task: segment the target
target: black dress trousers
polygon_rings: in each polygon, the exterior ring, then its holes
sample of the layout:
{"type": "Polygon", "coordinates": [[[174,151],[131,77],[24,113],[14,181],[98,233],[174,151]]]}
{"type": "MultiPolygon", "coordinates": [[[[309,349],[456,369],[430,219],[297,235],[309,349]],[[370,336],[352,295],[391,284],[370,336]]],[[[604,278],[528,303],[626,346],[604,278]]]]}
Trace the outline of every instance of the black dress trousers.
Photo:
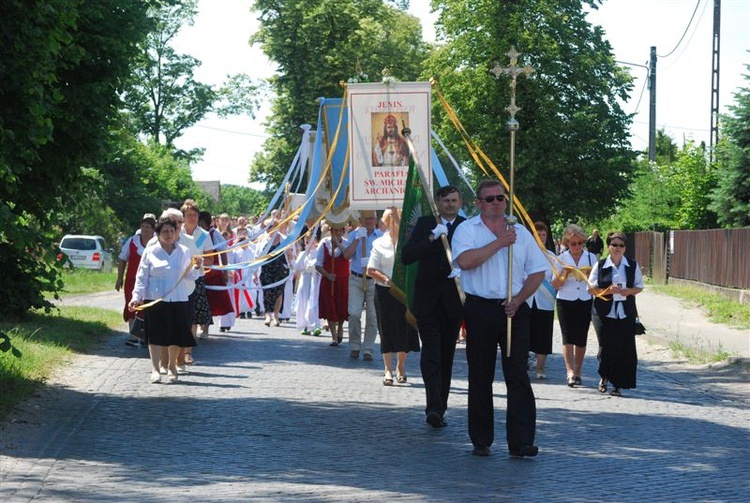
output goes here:
{"type": "Polygon", "coordinates": [[[525,302],[521,305],[512,320],[511,357],[506,357],[507,337],[507,319],[501,301],[485,299],[467,294],[464,313],[467,333],[466,351],[469,373],[469,399],[468,410],[469,434],[474,446],[490,447],[494,440],[494,418],[493,385],[498,344],[502,352],[501,361],[507,392],[506,430],[508,448],[513,451],[522,445],[533,445],[535,440],[536,412],[535,399],[526,367],[530,343],[529,317],[530,309],[525,302]]]}

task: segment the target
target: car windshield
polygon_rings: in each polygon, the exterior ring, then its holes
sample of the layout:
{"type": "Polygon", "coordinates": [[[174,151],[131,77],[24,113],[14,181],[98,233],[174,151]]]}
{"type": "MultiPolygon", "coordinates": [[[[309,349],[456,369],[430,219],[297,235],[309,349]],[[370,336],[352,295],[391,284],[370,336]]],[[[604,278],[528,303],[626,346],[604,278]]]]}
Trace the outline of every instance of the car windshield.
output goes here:
{"type": "Polygon", "coordinates": [[[96,243],[93,239],[79,238],[66,238],[61,242],[60,247],[62,248],[78,250],[97,250],[96,243]]]}

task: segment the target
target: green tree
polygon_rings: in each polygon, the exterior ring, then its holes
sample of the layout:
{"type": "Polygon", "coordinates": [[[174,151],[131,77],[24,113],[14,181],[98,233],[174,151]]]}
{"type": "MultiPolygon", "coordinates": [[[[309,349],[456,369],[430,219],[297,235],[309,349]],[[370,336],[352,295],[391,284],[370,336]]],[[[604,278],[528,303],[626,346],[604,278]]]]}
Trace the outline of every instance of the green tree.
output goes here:
{"type": "Polygon", "coordinates": [[[143,39],[150,26],[146,11],[151,2],[124,0],[114,3],[102,0],[75,1],[51,0],[32,2],[6,0],[0,4],[0,32],[4,35],[0,48],[0,167],[0,261],[4,266],[0,287],[1,318],[21,316],[31,308],[51,306],[44,298],[44,292],[58,292],[62,285],[58,272],[54,265],[55,214],[61,210],[60,201],[84,197],[80,183],[87,174],[80,166],[94,166],[107,145],[110,124],[116,115],[122,84],[129,75],[136,45],[143,39]]]}
{"type": "Polygon", "coordinates": [[[270,86],[276,95],[267,125],[270,138],[265,142],[263,152],[258,154],[252,162],[250,180],[267,183],[271,187],[278,186],[288,169],[299,145],[301,137],[299,126],[305,123],[315,123],[318,107],[315,101],[318,97],[342,97],[343,90],[340,84],[361,71],[375,81],[380,79],[381,71],[386,67],[397,80],[414,80],[419,74],[428,48],[422,40],[419,20],[394,6],[403,6],[404,2],[384,2],[380,0],[343,0],[336,2],[317,0],[302,2],[290,0],[256,0],[254,7],[259,14],[261,27],[252,39],[278,67],[278,74],[270,79],[270,86]]]}
{"type": "MultiPolygon", "coordinates": [[[[197,0],[183,0],[179,2],[154,5],[150,12],[155,28],[139,46],[140,53],[123,99],[130,126],[135,133],[142,134],[155,141],[170,146],[188,128],[196,124],[210,112],[215,111],[221,116],[244,113],[254,117],[254,112],[257,107],[257,85],[245,74],[230,76],[225,85],[217,89],[194,79],[195,70],[202,64],[199,60],[189,55],[178,54],[170,45],[183,26],[191,26],[197,13],[197,0]]],[[[201,151],[187,153],[188,159],[200,155],[201,151]]]]}
{"type": "MultiPolygon", "coordinates": [[[[521,54],[519,65],[531,64],[535,72],[528,78],[519,76],[517,86],[517,105],[523,108],[516,115],[521,128],[516,137],[516,192],[535,219],[572,221],[602,217],[611,212],[616,202],[627,196],[628,186],[634,174],[634,154],[629,147],[628,130],[632,119],[621,108],[618,99],[627,100],[632,89],[632,79],[627,71],[617,65],[602,29],[587,22],[582,3],[595,8],[600,1],[575,2],[560,0],[521,0],[501,2],[493,0],[435,0],[432,5],[439,10],[438,34],[445,42],[428,61],[429,75],[437,76],[440,90],[457,112],[461,121],[472,137],[508,178],[510,135],[504,128],[510,116],[505,109],[510,103],[509,76],[496,79],[490,71],[494,65],[509,66],[507,53],[513,45],[521,54]]],[[[467,164],[468,158],[458,133],[441,112],[433,113],[433,125],[453,153],[467,164]]]]}
{"type": "Polygon", "coordinates": [[[668,136],[664,135],[661,142],[656,142],[673,155],[662,155],[657,148],[657,162],[651,163],[644,158],[639,161],[635,179],[631,183],[629,196],[619,202],[610,218],[597,225],[602,228],[615,229],[631,232],[646,230],[664,231],[670,229],[702,229],[714,227],[716,221],[714,213],[708,208],[710,192],[715,185],[715,178],[706,157],[705,148],[690,142],[680,149],[672,148],[673,142],[668,136]],[[672,157],[673,162],[665,162],[672,157]]]}
{"type": "Polygon", "coordinates": [[[266,210],[271,197],[270,195],[251,188],[234,185],[222,185],[221,199],[216,208],[216,213],[227,213],[231,215],[260,215],[266,210]]]}
{"type": "Polygon", "coordinates": [[[676,215],[680,200],[679,195],[674,186],[674,180],[671,176],[671,166],[657,163],[652,163],[644,158],[638,162],[636,175],[630,186],[631,195],[616,206],[616,211],[604,222],[599,223],[593,227],[620,230],[626,232],[633,232],[645,230],[663,231],[671,229],[679,228],[676,215]]]}
{"type": "MultiPolygon", "coordinates": [[[[731,114],[724,116],[721,123],[722,139],[717,150],[717,186],[711,195],[711,209],[716,212],[719,224],[725,227],[741,227],[750,225],[750,88],[744,86],[735,95],[735,104],[729,107],[731,114]]],[[[744,75],[746,80],[750,80],[750,73],[744,75]]],[[[746,65],[746,69],[750,70],[750,65],[746,65]]]]}
{"type": "Polygon", "coordinates": [[[681,150],[676,161],[672,165],[672,185],[679,198],[679,204],[677,208],[676,217],[678,228],[683,229],[704,229],[716,227],[716,216],[709,208],[710,194],[716,185],[715,176],[708,161],[705,145],[697,146],[690,141],[681,150]]]}

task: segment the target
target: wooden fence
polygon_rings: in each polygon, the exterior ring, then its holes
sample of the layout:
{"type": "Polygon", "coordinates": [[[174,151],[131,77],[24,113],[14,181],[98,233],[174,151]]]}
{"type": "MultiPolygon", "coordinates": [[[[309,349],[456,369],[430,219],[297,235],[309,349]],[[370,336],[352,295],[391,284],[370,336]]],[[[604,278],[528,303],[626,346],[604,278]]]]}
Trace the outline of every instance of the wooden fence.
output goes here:
{"type": "Polygon", "coordinates": [[[634,257],[641,267],[644,274],[652,277],[656,283],[662,283],[669,277],[689,280],[716,286],[738,289],[750,289],[750,266],[748,262],[750,255],[750,227],[746,228],[681,231],[670,231],[665,234],[653,232],[639,232],[628,236],[628,256],[634,257]]]}

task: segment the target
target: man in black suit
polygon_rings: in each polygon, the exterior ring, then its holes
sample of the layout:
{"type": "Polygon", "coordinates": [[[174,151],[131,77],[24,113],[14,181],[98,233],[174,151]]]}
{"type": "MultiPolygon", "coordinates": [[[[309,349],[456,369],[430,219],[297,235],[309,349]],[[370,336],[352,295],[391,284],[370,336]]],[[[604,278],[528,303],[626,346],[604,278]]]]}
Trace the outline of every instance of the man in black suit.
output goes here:
{"type": "Polygon", "coordinates": [[[457,215],[463,204],[459,190],[453,186],[444,186],[437,191],[435,200],[440,216],[439,221],[433,216],[423,216],[418,219],[408,242],[402,251],[402,262],[406,265],[419,261],[411,310],[417,320],[418,329],[422,344],[420,365],[426,392],[426,422],[436,429],[446,426],[444,419],[450,389],[456,342],[462,319],[462,305],[455,280],[450,278],[453,268],[449,263],[440,236],[446,234],[450,244],[455,229],[465,218],[457,215]]]}

